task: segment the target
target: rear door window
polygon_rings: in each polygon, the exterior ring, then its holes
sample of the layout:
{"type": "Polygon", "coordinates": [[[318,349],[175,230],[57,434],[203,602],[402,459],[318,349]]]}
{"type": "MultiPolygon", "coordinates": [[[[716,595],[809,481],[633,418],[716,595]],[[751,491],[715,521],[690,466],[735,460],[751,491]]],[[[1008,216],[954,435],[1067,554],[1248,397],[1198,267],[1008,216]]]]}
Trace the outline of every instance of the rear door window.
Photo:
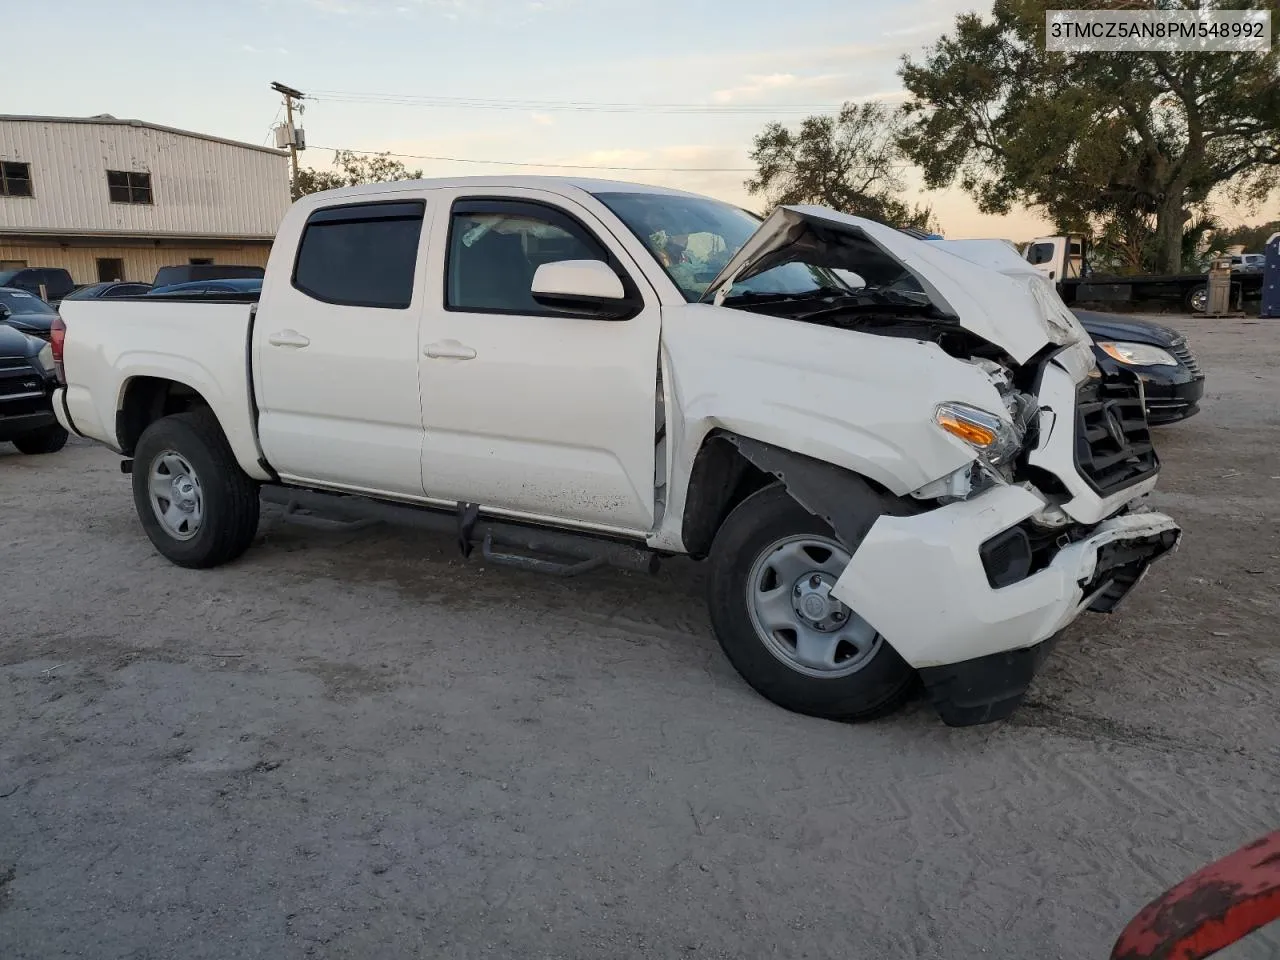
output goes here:
{"type": "Polygon", "coordinates": [[[304,228],[293,272],[293,287],[314,299],[333,304],[403,310],[411,305],[425,205],[422,200],[341,205],[313,211],[304,228]]]}

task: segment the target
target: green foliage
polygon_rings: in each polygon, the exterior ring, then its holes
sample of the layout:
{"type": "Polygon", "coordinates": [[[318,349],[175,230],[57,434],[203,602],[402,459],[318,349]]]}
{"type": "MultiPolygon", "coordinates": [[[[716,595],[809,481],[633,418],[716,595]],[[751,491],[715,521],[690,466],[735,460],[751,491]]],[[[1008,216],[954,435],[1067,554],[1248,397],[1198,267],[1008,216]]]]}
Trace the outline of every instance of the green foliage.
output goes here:
{"type": "Polygon", "coordinates": [[[930,207],[908,206],[897,197],[905,189],[901,174],[906,163],[896,143],[902,132],[900,115],[874,100],[863,104],[845,103],[837,116],[817,115],[805,118],[795,132],[779,123],[770,123],[754,140],[751,158],[758,172],[744,184],[752,195],[763,194],[771,207],[786,204],[815,204],[895,225],[937,230],[930,207]]]}
{"type": "MultiPolygon", "coordinates": [[[[905,56],[900,73],[911,98],[904,108],[910,119],[899,142],[905,154],[922,168],[929,188],[959,184],[989,213],[1005,213],[1018,204],[1036,208],[1063,227],[1119,239],[1130,261],[1151,263],[1159,272],[1176,272],[1181,266],[1184,231],[1195,210],[1219,187],[1242,205],[1258,204],[1280,185],[1280,42],[1269,54],[1185,53],[1158,52],[1074,54],[1047,53],[1044,48],[1045,10],[1063,6],[1054,0],[996,0],[989,18],[968,12],[917,61],[905,56]]],[[[1280,28],[1280,1],[1209,0],[1212,7],[1271,7],[1273,32],[1280,28]]],[[[1197,6],[1165,0],[1137,0],[1126,7],[1197,6]]],[[[1112,6],[1098,2],[1080,2],[1075,7],[1112,6]]]]}
{"type": "Polygon", "coordinates": [[[1243,226],[1227,230],[1219,229],[1214,231],[1210,239],[1211,250],[1220,252],[1233,245],[1242,245],[1246,253],[1257,253],[1262,251],[1264,245],[1271,236],[1280,232],[1280,220],[1275,220],[1254,226],[1243,226]]]}
{"type": "Polygon", "coordinates": [[[292,186],[292,195],[295,200],[304,195],[336,188],[371,183],[418,179],[422,177],[422,170],[409,171],[401,161],[391,158],[388,153],[366,155],[344,150],[334,151],[333,170],[322,171],[311,168],[301,168],[292,186]]]}

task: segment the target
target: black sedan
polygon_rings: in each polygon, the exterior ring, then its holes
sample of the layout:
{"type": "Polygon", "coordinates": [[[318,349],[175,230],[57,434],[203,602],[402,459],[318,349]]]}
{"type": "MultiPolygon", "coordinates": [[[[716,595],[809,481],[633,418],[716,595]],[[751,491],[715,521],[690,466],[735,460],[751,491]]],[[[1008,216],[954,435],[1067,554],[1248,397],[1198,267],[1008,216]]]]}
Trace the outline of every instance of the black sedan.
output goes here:
{"type": "Polygon", "coordinates": [[[149,283],[122,281],[112,281],[89,284],[78,288],[63,298],[65,300],[78,300],[141,296],[147,294],[151,288],[149,283]]]}
{"type": "Polygon", "coordinates": [[[20,331],[49,341],[52,323],[57,314],[55,309],[35,294],[15,288],[0,287],[0,322],[20,331]]]}
{"type": "Polygon", "coordinates": [[[1079,310],[1072,310],[1093,339],[1095,358],[1103,372],[1113,372],[1123,367],[1137,374],[1143,380],[1148,419],[1152,425],[1170,424],[1187,418],[1199,412],[1199,404],[1204,392],[1204,375],[1197,359],[1181,333],[1157,324],[1118,315],[1079,310]]]}
{"type": "Polygon", "coordinates": [[[57,423],[52,406],[51,397],[55,385],[53,361],[50,344],[0,323],[0,442],[11,442],[24,454],[51,453],[61,449],[67,441],[67,432],[57,423]]]}

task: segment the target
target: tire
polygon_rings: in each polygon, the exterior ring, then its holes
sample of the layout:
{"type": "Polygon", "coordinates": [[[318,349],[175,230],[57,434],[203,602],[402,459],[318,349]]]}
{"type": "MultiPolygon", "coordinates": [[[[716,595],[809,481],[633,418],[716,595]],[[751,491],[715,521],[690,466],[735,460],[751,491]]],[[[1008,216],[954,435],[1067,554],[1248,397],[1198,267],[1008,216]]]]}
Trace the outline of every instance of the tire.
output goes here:
{"type": "Polygon", "coordinates": [[[135,447],[132,483],[135,505],[141,524],[156,549],[173,563],[187,568],[209,568],[230,562],[242,555],[252,542],[258,528],[260,504],[257,484],[241,470],[212,411],[203,409],[166,416],[147,427],[135,447]],[[170,477],[171,497],[153,502],[152,476],[157,476],[157,489],[170,477]],[[160,513],[178,517],[188,506],[185,526],[163,520],[160,513]],[[182,491],[175,484],[184,477],[188,478],[182,491]]]}
{"type": "Polygon", "coordinates": [[[59,425],[52,425],[17,438],[13,442],[16,448],[23,454],[32,455],[48,454],[60,451],[65,445],[68,439],[67,431],[59,425]]]}
{"type": "MultiPolygon", "coordinates": [[[[837,608],[809,635],[830,646],[832,634],[849,628],[867,648],[855,651],[841,640],[836,646],[847,654],[842,665],[837,654],[831,669],[799,664],[799,634],[796,630],[795,654],[786,653],[786,630],[774,631],[765,626],[754,598],[763,583],[776,581],[774,588],[757,594],[782,600],[785,593],[788,604],[804,603],[799,592],[814,582],[806,573],[794,582],[771,569],[773,558],[798,551],[808,560],[823,554],[805,545],[823,541],[842,551],[829,526],[803,508],[777,483],[752,494],[732,511],[716,535],[709,560],[708,600],[713,629],[726,656],[751,687],[775,704],[798,713],[841,721],[866,720],[890,712],[906,698],[915,681],[915,672],[882,637],[838,601],[824,601],[837,608]],[[840,618],[844,623],[833,626],[833,618],[840,618]]],[[[818,585],[821,592],[848,560],[836,555],[826,559],[833,571],[813,574],[825,582],[818,585]]]]}
{"type": "Polygon", "coordinates": [[[1200,284],[1188,290],[1184,298],[1184,305],[1189,313],[1202,313],[1207,312],[1208,284],[1200,284]]]}

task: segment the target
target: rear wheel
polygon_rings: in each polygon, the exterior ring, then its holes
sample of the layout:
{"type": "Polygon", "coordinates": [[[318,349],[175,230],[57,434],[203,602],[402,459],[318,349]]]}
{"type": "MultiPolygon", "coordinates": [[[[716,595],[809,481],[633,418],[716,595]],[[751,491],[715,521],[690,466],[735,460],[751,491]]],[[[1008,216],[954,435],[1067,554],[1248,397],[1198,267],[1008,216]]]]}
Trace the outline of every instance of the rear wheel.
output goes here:
{"type": "Polygon", "coordinates": [[[882,714],[897,706],[909,691],[915,673],[873,627],[829,593],[850,561],[850,553],[834,536],[829,527],[794,501],[780,484],[754,493],[731,513],[717,535],[710,558],[709,607],[717,638],[733,665],[754,689],[775,703],[796,712],[838,720],[859,720],[882,714]]]}
{"type": "Polygon", "coordinates": [[[235,559],[247,549],[256,533],[259,519],[258,485],[241,470],[211,410],[198,410],[168,416],[148,426],[136,446],[132,482],[136,510],[146,533],[159,552],[177,565],[195,568],[213,567],[235,559]]]}
{"type": "Polygon", "coordinates": [[[52,425],[17,438],[13,442],[16,448],[23,454],[34,455],[54,453],[62,449],[66,444],[68,437],[67,431],[59,425],[52,425]]]}

